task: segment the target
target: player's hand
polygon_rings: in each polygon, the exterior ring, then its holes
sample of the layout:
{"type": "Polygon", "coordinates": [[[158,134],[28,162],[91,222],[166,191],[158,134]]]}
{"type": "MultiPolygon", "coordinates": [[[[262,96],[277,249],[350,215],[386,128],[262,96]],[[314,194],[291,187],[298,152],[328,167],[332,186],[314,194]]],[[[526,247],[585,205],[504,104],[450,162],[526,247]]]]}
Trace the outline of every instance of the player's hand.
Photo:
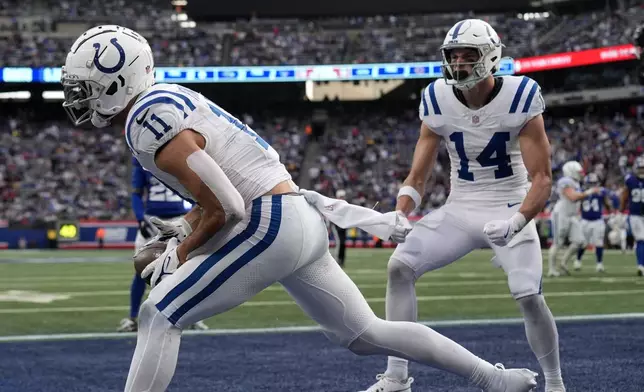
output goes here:
{"type": "Polygon", "coordinates": [[[175,238],[171,238],[168,242],[165,252],[158,258],[146,267],[141,274],[141,278],[145,280],[149,278],[151,288],[153,288],[167,276],[175,272],[180,267],[180,262],[177,253],[178,240],[175,238]]]}
{"type": "Polygon", "coordinates": [[[402,211],[396,211],[396,223],[393,231],[390,237],[390,240],[396,243],[405,243],[406,237],[412,229],[412,226],[405,215],[402,211]]]}
{"type": "Polygon", "coordinates": [[[507,220],[493,220],[485,224],[483,231],[491,242],[495,245],[500,246],[506,246],[514,237],[527,223],[525,217],[519,212],[509,219],[507,220]]]}
{"type": "Polygon", "coordinates": [[[156,231],[145,218],[144,220],[139,221],[139,230],[144,239],[150,239],[154,235],[156,231]]]}
{"type": "Polygon", "coordinates": [[[319,205],[323,205],[323,200],[322,195],[317,192],[304,189],[300,189],[298,193],[302,194],[307,202],[315,207],[318,203],[322,203],[319,205]]]}
{"type": "Polygon", "coordinates": [[[158,229],[159,233],[155,239],[159,241],[165,241],[171,238],[177,238],[178,242],[182,242],[188,235],[187,229],[183,226],[182,219],[175,221],[165,221],[155,217],[150,218],[150,222],[158,229]]]}
{"type": "Polygon", "coordinates": [[[588,196],[595,194],[599,194],[601,192],[601,188],[597,187],[594,187],[589,189],[584,192],[585,195],[588,196]]]}

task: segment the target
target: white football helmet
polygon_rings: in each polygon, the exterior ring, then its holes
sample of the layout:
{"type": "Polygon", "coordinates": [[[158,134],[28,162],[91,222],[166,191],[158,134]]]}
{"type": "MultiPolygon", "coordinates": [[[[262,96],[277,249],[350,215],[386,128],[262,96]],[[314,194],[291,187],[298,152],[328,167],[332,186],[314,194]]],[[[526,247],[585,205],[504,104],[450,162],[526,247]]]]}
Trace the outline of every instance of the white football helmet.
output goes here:
{"type": "Polygon", "coordinates": [[[440,49],[442,60],[442,74],[447,84],[454,85],[461,90],[468,90],[472,88],[480,81],[496,72],[502,57],[502,49],[504,46],[495,30],[485,21],[478,19],[466,19],[455,24],[448,32],[440,49]],[[463,65],[472,65],[472,70],[471,74],[463,75],[452,68],[450,61],[450,51],[457,48],[470,48],[475,49],[479,52],[479,57],[478,61],[471,63],[459,63],[463,65]]]}
{"type": "Polygon", "coordinates": [[[105,25],[92,28],[81,35],[71,47],[61,74],[65,100],[63,106],[76,126],[91,120],[93,125],[97,127],[107,126],[112,118],[126,108],[130,101],[143,91],[154,84],[154,65],[152,51],[146,39],[132,30],[116,25],[105,25]]]}
{"type": "Polygon", "coordinates": [[[583,168],[579,162],[575,161],[568,161],[563,165],[562,170],[564,176],[569,177],[577,181],[581,181],[583,176],[583,168]]]}
{"type": "Polygon", "coordinates": [[[641,155],[635,159],[635,161],[633,165],[633,171],[635,175],[639,178],[644,178],[644,155],[641,155]]]}

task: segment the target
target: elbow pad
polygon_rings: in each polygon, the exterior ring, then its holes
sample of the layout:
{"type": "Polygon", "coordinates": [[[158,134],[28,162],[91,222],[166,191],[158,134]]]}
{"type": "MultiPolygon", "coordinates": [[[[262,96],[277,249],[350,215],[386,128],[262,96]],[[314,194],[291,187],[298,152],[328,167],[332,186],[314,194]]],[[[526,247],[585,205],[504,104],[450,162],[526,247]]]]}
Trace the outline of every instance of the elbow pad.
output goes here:
{"type": "Polygon", "coordinates": [[[230,181],[223,171],[211,157],[204,150],[200,150],[189,155],[186,161],[190,169],[197,174],[218,199],[224,211],[227,223],[231,220],[239,221],[243,219],[245,215],[245,203],[241,195],[230,181]]]}

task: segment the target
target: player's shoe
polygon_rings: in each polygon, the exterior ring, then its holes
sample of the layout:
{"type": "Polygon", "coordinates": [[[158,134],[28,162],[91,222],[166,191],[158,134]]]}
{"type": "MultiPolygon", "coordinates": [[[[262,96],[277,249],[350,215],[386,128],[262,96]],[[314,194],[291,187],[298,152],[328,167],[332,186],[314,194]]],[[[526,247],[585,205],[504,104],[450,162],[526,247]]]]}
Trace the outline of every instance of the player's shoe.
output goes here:
{"type": "Polygon", "coordinates": [[[376,376],[377,382],[368,389],[360,392],[411,392],[411,388],[410,386],[414,380],[412,377],[407,378],[407,380],[403,381],[396,380],[385,376],[384,374],[380,374],[376,376]]]}
{"type": "Polygon", "coordinates": [[[601,273],[605,272],[605,269],[603,263],[597,263],[596,266],[596,272],[601,273]]]}
{"type": "Polygon", "coordinates": [[[640,266],[642,265],[638,266],[638,270],[637,275],[640,276],[644,276],[644,266],[640,266]]]}
{"type": "Polygon", "coordinates": [[[189,329],[192,330],[207,330],[210,328],[202,321],[198,321],[190,326],[189,329]]]}
{"type": "Polygon", "coordinates": [[[130,318],[125,318],[120,321],[120,324],[118,328],[117,327],[117,332],[137,332],[138,328],[138,323],[130,318]]]}
{"type": "Polygon", "coordinates": [[[563,275],[570,276],[571,274],[567,267],[567,266],[563,265],[560,265],[560,270],[562,271],[563,275]]]}
{"type": "Polygon", "coordinates": [[[550,269],[548,273],[548,277],[559,277],[560,275],[560,273],[556,270],[550,269]]]}
{"type": "Polygon", "coordinates": [[[582,265],[581,261],[579,260],[575,260],[573,266],[573,267],[575,271],[579,271],[581,269],[582,265]]]}
{"type": "Polygon", "coordinates": [[[528,369],[505,369],[503,365],[498,362],[495,366],[495,374],[491,384],[484,392],[532,392],[536,391],[537,383],[536,378],[538,374],[528,369]]]}

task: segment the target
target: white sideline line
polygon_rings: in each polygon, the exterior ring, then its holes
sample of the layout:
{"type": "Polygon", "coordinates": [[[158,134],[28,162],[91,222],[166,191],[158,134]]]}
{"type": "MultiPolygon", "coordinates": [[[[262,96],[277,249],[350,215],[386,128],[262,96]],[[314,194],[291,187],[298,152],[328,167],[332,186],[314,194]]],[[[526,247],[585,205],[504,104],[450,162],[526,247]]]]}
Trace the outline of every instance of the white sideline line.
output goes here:
{"type": "MultiPolygon", "coordinates": [[[[642,279],[637,277],[629,278],[624,277],[618,278],[614,278],[606,277],[602,278],[598,277],[582,278],[562,277],[547,282],[550,284],[566,284],[575,283],[596,282],[600,284],[612,284],[633,283],[638,284],[642,279]]],[[[470,286],[497,286],[506,284],[507,280],[472,280],[468,281],[453,281],[419,282],[416,283],[416,288],[447,287],[470,286]]],[[[118,290],[94,291],[82,291],[60,292],[39,291],[39,293],[65,295],[76,297],[111,296],[122,296],[131,294],[129,290],[118,290]]],[[[358,283],[359,289],[386,289],[386,283],[358,283]]],[[[262,291],[270,292],[285,292],[282,286],[270,286],[262,291]]],[[[75,286],[75,284],[68,284],[67,286],[75,286]]],[[[26,287],[20,286],[19,290],[26,287]]]]}
{"type": "MultiPolygon", "coordinates": [[[[53,307],[10,309],[11,308],[0,309],[0,314],[21,314],[44,313],[86,312],[121,311],[129,310],[129,306],[104,306],[102,307],[53,307]]],[[[417,296],[418,302],[439,301],[466,300],[495,299],[511,299],[510,293],[504,294],[479,294],[457,295],[423,296],[417,296]]],[[[562,292],[552,292],[544,294],[547,298],[554,297],[589,296],[602,296],[642,294],[644,290],[608,290],[606,291],[584,291],[562,292]]],[[[239,306],[246,307],[283,306],[296,306],[295,302],[291,300],[281,300],[277,301],[249,301],[239,306]]],[[[368,303],[384,303],[386,298],[367,298],[368,303]]]]}
{"type": "MultiPolygon", "coordinates": [[[[105,333],[80,333],[58,334],[25,335],[7,336],[0,336],[0,343],[8,342],[40,341],[118,338],[132,338],[136,337],[136,333],[103,332],[105,333]]],[[[214,329],[203,331],[194,331],[190,330],[182,332],[185,335],[205,335],[214,336],[225,335],[258,334],[292,333],[315,332],[321,331],[320,326],[292,326],[290,327],[256,328],[226,329],[214,329]]],[[[418,323],[432,327],[484,326],[495,325],[508,325],[523,324],[523,318],[503,318],[499,319],[479,319],[424,321],[418,323]]],[[[617,314],[582,315],[564,316],[555,317],[556,322],[594,321],[609,320],[623,320],[644,319],[644,313],[623,313],[617,314]]]]}

